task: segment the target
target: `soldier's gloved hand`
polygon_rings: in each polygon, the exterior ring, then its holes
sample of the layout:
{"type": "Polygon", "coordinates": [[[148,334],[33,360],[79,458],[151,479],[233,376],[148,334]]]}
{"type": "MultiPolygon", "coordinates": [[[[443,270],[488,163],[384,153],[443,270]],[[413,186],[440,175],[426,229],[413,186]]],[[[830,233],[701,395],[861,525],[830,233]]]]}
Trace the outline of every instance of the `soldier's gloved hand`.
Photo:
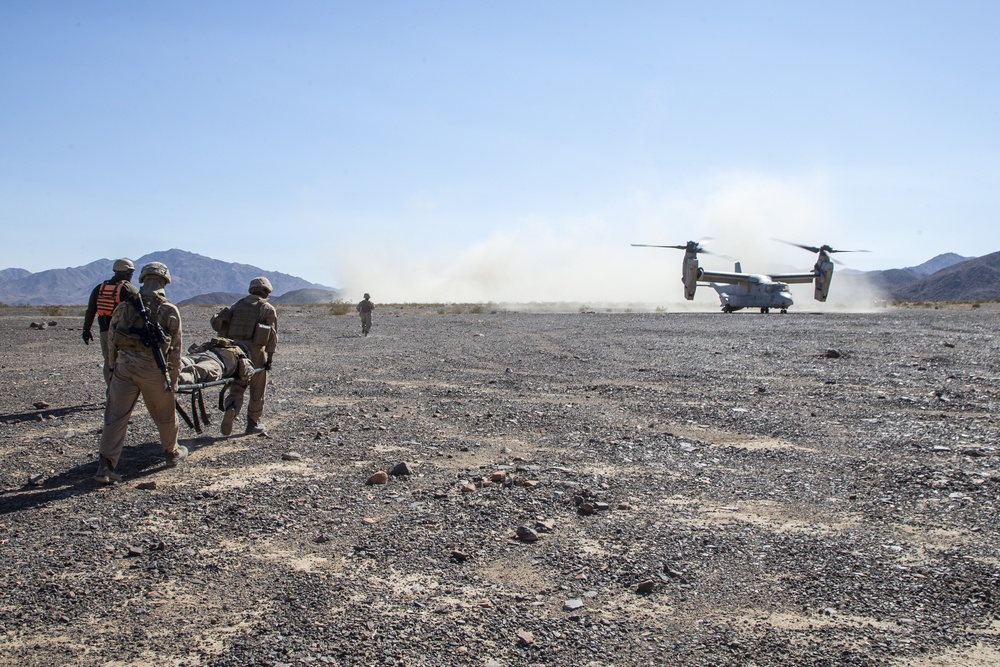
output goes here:
{"type": "Polygon", "coordinates": [[[266,371],[270,371],[271,370],[272,362],[272,358],[268,357],[265,362],[264,366],[263,367],[266,371]]]}
{"type": "Polygon", "coordinates": [[[82,338],[85,344],[88,345],[90,344],[90,341],[94,340],[93,334],[90,329],[85,329],[82,333],[82,338]]]}

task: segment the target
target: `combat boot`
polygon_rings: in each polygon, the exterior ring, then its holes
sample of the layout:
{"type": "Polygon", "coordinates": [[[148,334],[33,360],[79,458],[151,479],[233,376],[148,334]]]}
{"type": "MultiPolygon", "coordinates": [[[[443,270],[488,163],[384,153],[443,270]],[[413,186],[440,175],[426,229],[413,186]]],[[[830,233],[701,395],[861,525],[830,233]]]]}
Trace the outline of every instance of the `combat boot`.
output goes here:
{"type": "Polygon", "coordinates": [[[109,485],[123,481],[121,475],[115,473],[111,463],[107,459],[101,458],[94,480],[99,483],[109,485]]]}
{"type": "Polygon", "coordinates": [[[176,467],[179,461],[187,457],[189,452],[186,446],[178,445],[174,451],[165,453],[166,463],[166,467],[176,467]]]}
{"type": "Polygon", "coordinates": [[[230,406],[225,412],[220,429],[222,435],[227,436],[231,434],[233,429],[233,423],[236,416],[236,409],[230,406]]]}
{"type": "Polygon", "coordinates": [[[264,425],[259,423],[255,420],[248,418],[245,433],[248,434],[257,434],[265,432],[265,428],[264,425]]]}

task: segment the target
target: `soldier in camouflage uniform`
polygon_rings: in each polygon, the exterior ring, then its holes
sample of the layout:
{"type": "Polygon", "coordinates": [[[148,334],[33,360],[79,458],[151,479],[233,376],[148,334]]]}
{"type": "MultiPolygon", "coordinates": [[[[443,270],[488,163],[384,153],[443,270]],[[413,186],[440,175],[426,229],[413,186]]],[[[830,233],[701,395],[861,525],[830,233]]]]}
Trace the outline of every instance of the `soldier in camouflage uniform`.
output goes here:
{"type": "Polygon", "coordinates": [[[139,295],[152,322],[159,324],[167,341],[160,346],[168,365],[166,374],[158,367],[152,351],[144,345],[140,336],[144,321],[132,301],[123,301],[115,309],[110,322],[108,350],[112,371],[100,444],[100,461],[95,480],[106,485],[121,481],[121,476],[114,472],[124,445],[130,418],[140,393],[150,415],[157,426],[168,466],[172,466],[188,455],[188,449],[177,442],[178,428],[174,396],[178,383],[182,340],[181,321],[178,309],[166,299],[164,288],[171,280],[166,266],[158,262],[151,262],[143,267],[139,279],[141,286],[139,295]]]}
{"type": "Polygon", "coordinates": [[[122,258],[113,263],[114,276],[96,286],[91,293],[83,324],[82,339],[88,346],[94,339],[91,329],[96,317],[99,328],[99,336],[103,360],[103,373],[106,384],[110,384],[111,378],[108,350],[108,334],[109,326],[114,309],[120,302],[137,295],[139,291],[130,281],[134,273],[134,264],[130,259],[122,258]]]}
{"type": "MultiPolygon", "coordinates": [[[[246,296],[232,306],[223,309],[212,318],[211,325],[222,337],[231,339],[246,351],[254,369],[265,369],[255,374],[249,382],[250,395],[247,413],[246,433],[260,433],[265,430],[260,421],[263,411],[267,377],[277,345],[278,329],[276,309],[266,300],[273,290],[270,282],[265,276],[252,279],[246,296]]],[[[247,383],[235,382],[230,387],[225,399],[225,413],[221,426],[221,434],[227,435],[231,434],[235,417],[241,410],[247,383]]]]}
{"type": "Polygon", "coordinates": [[[357,310],[360,315],[362,327],[362,332],[364,336],[368,335],[371,329],[372,323],[372,313],[376,305],[370,300],[370,294],[365,293],[362,301],[357,304],[357,310]]]}

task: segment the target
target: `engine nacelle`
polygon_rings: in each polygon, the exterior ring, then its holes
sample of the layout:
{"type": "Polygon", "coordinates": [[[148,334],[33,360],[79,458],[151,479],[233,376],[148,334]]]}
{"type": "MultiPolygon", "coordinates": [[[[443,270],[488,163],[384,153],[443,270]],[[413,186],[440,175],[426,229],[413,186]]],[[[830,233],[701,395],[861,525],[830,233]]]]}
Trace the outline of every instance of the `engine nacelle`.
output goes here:
{"type": "Polygon", "coordinates": [[[682,279],[685,287],[685,298],[688,300],[693,300],[695,295],[698,280],[701,274],[701,270],[698,262],[697,253],[689,251],[684,256],[682,279]]]}
{"type": "Polygon", "coordinates": [[[814,283],[815,287],[814,292],[814,298],[818,301],[825,302],[827,298],[832,278],[834,268],[834,264],[830,258],[825,252],[821,252],[817,261],[814,267],[815,276],[814,283]]]}

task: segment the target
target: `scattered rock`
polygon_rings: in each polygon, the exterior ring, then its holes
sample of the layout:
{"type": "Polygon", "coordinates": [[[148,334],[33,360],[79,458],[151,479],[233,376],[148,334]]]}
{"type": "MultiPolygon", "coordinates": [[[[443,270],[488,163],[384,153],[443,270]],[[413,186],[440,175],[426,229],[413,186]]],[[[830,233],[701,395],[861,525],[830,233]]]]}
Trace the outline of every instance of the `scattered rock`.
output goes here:
{"type": "Polygon", "coordinates": [[[540,532],[546,532],[544,533],[553,532],[555,523],[553,520],[544,520],[538,519],[535,524],[535,529],[540,532]]]}
{"type": "Polygon", "coordinates": [[[516,529],[516,538],[525,542],[534,542],[540,539],[536,531],[526,526],[522,525],[516,529]]]}
{"type": "Polygon", "coordinates": [[[584,602],[580,599],[569,599],[564,601],[563,605],[563,609],[567,611],[574,611],[584,607],[584,602]]]}
{"type": "Polygon", "coordinates": [[[50,407],[49,403],[43,400],[39,400],[32,403],[33,406],[37,409],[45,409],[50,407]]]}
{"type": "Polygon", "coordinates": [[[367,485],[382,485],[388,483],[389,475],[384,471],[378,471],[369,477],[367,481],[367,485]]]}
{"type": "Polygon", "coordinates": [[[839,350],[830,348],[826,350],[823,356],[826,358],[835,359],[840,359],[843,355],[839,350]]]}
{"type": "Polygon", "coordinates": [[[533,644],[535,640],[534,634],[529,631],[521,630],[516,633],[519,643],[523,646],[529,646],[533,644]]]}
{"type": "Polygon", "coordinates": [[[282,454],[281,459],[287,461],[301,461],[303,457],[299,452],[293,451],[289,451],[282,454]]]}
{"type": "Polygon", "coordinates": [[[137,489],[142,490],[155,490],[157,487],[157,481],[145,481],[137,484],[137,489]]]}
{"type": "Polygon", "coordinates": [[[390,468],[389,475],[397,477],[408,477],[413,475],[413,472],[409,465],[405,462],[401,462],[390,468]]]}
{"type": "Polygon", "coordinates": [[[652,579],[647,579],[640,582],[636,587],[636,592],[639,593],[644,594],[652,592],[654,590],[655,584],[652,579]]]}

